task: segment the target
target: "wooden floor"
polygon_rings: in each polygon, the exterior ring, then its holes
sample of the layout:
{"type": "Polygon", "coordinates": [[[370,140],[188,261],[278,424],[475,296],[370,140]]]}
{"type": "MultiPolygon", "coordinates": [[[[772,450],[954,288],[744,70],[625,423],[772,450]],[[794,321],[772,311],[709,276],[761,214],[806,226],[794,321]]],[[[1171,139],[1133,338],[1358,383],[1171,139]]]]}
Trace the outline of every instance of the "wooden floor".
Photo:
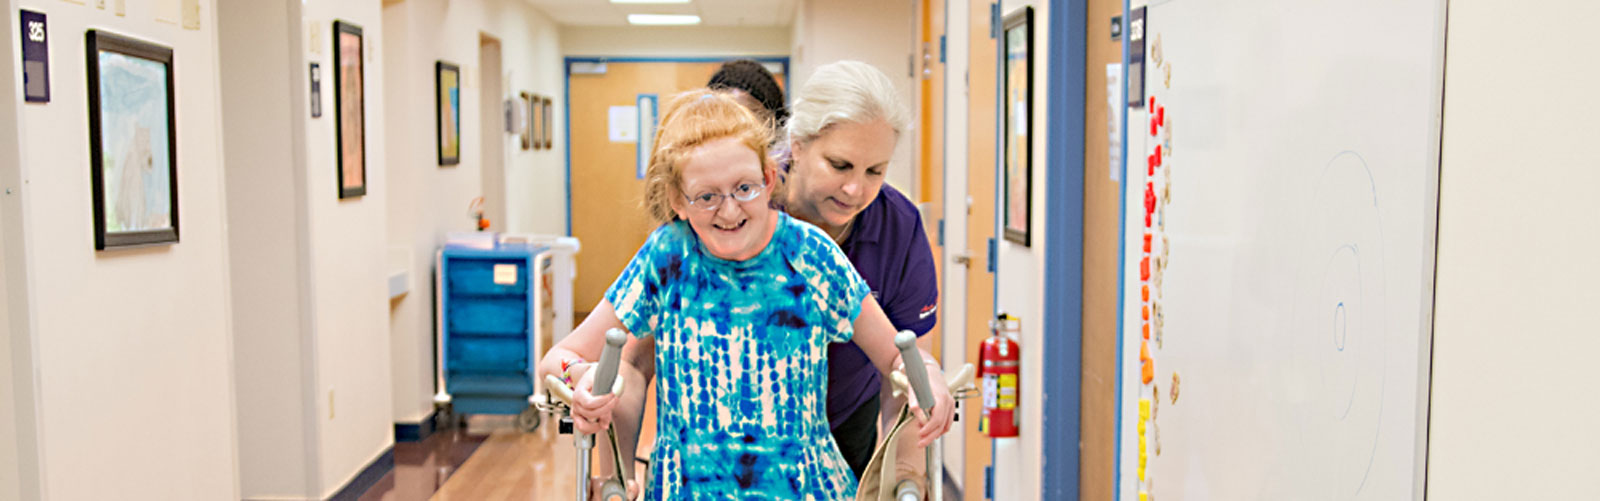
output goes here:
{"type": "MultiPolygon", "coordinates": [[[[469,423],[469,432],[487,431],[488,435],[465,462],[439,488],[431,499],[437,501],[492,500],[573,500],[575,496],[576,456],[572,435],[560,435],[554,418],[548,417],[532,434],[516,430],[511,420],[487,416],[473,418],[469,423]]],[[[635,455],[647,457],[652,447],[654,431],[654,405],[647,405],[639,450],[644,452],[635,455]]],[[[644,466],[636,466],[636,482],[642,482],[644,466]]],[[[653,385],[650,386],[646,402],[654,403],[653,385]]],[[[602,448],[597,446],[591,454],[598,462],[602,448]]]]}

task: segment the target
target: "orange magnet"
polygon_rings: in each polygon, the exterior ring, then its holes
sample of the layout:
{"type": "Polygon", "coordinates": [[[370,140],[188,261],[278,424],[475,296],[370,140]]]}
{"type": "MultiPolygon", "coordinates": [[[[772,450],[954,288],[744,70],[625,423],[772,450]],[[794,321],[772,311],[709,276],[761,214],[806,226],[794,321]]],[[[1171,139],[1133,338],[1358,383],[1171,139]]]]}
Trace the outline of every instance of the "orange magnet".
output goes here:
{"type": "Polygon", "coordinates": [[[1148,302],[1150,297],[1150,291],[1148,285],[1141,285],[1141,291],[1142,301],[1148,302]]]}
{"type": "Polygon", "coordinates": [[[1153,359],[1150,356],[1149,350],[1147,342],[1141,342],[1140,358],[1141,362],[1147,362],[1153,359]]]}
{"type": "Polygon", "coordinates": [[[1149,322],[1143,322],[1143,339],[1150,340],[1150,326],[1149,322]]]}
{"type": "Polygon", "coordinates": [[[1152,248],[1152,235],[1147,232],[1144,235],[1144,240],[1143,253],[1150,253],[1152,248]]]}
{"type": "Polygon", "coordinates": [[[1153,360],[1146,359],[1142,365],[1142,382],[1147,385],[1153,381],[1154,375],[1153,360]]]}
{"type": "Polygon", "coordinates": [[[1150,310],[1148,305],[1144,305],[1146,306],[1142,306],[1142,320],[1148,321],[1150,317],[1150,310]]]}
{"type": "Polygon", "coordinates": [[[1140,272],[1141,280],[1148,280],[1150,276],[1150,266],[1149,268],[1150,261],[1150,257],[1144,257],[1141,261],[1140,268],[1140,272]]]}

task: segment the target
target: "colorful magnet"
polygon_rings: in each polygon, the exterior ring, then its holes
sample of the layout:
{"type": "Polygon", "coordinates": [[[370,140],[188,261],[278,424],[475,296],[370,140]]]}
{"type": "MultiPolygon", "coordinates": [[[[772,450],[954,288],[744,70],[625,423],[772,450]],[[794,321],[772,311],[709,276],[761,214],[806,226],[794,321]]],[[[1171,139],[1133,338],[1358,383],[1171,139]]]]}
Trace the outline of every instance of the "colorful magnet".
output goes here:
{"type": "Polygon", "coordinates": [[[1156,108],[1156,120],[1158,124],[1164,124],[1164,106],[1156,108]]]}
{"type": "Polygon", "coordinates": [[[1141,293],[1142,301],[1147,302],[1150,300],[1150,291],[1148,285],[1141,285],[1141,293]]]}
{"type": "Polygon", "coordinates": [[[1152,234],[1146,231],[1143,236],[1143,252],[1147,254],[1151,252],[1152,248],[1152,234]]]}
{"type": "Polygon", "coordinates": [[[1140,268],[1140,272],[1141,280],[1148,280],[1150,277],[1150,257],[1146,257],[1141,260],[1140,268]]]}
{"type": "Polygon", "coordinates": [[[1150,331],[1151,331],[1149,322],[1142,322],[1143,338],[1147,340],[1150,339],[1150,331]]]}
{"type": "Polygon", "coordinates": [[[1148,343],[1146,342],[1141,342],[1140,357],[1141,362],[1149,361],[1152,360],[1150,355],[1148,343]]]}
{"type": "Polygon", "coordinates": [[[1155,166],[1159,167],[1162,163],[1162,147],[1160,144],[1156,144],[1154,151],[1154,158],[1153,162],[1155,166]]]}
{"type": "Polygon", "coordinates": [[[1143,384],[1149,384],[1153,381],[1154,373],[1153,360],[1146,360],[1142,366],[1142,380],[1143,384]]]}

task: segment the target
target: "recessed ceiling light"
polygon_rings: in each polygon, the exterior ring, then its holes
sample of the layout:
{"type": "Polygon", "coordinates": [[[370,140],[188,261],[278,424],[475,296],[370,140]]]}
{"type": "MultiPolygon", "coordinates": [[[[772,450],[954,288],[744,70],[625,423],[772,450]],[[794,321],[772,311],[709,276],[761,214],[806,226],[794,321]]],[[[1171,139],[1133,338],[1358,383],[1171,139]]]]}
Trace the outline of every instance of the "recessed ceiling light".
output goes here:
{"type": "Polygon", "coordinates": [[[689,3],[691,0],[610,0],[611,3],[618,4],[682,4],[689,3]]]}
{"type": "Polygon", "coordinates": [[[628,19],[629,23],[635,25],[698,25],[701,21],[700,17],[696,15],[673,15],[651,14],[629,14],[628,19]]]}

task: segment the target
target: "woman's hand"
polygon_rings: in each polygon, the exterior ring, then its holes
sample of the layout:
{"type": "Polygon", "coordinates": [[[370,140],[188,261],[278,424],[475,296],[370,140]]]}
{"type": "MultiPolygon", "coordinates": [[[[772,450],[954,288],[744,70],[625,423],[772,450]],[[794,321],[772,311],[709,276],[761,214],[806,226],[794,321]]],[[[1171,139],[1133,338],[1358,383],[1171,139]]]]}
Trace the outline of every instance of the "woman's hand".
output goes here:
{"type": "Polygon", "coordinates": [[[613,393],[599,396],[593,394],[594,376],[594,363],[585,363],[573,368],[569,372],[582,371],[582,375],[574,386],[572,405],[570,409],[575,429],[580,433],[593,434],[604,432],[612,420],[612,414],[617,404],[617,395],[613,393]]]}
{"type": "Polygon", "coordinates": [[[912,390],[906,399],[919,426],[918,433],[918,447],[927,447],[948,431],[953,422],[955,402],[939,366],[931,362],[926,364],[929,386],[935,401],[931,409],[924,411],[917,400],[916,392],[912,390]]]}

